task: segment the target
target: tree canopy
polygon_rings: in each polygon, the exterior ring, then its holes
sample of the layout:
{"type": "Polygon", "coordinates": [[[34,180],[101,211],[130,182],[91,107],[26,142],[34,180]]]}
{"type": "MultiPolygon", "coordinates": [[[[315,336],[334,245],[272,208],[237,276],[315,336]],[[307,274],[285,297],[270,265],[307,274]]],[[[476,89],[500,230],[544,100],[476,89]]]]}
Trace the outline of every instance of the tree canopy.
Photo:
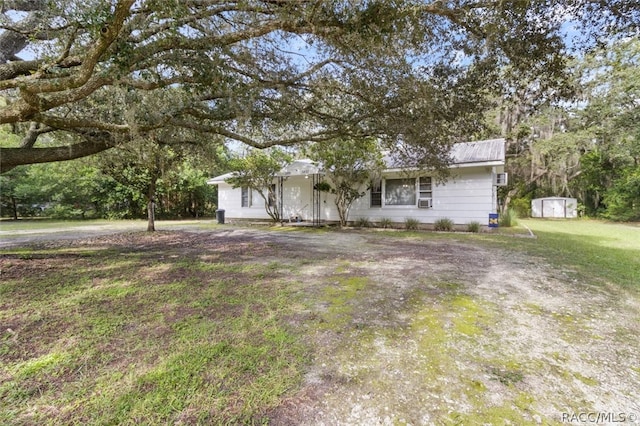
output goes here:
{"type": "Polygon", "coordinates": [[[551,107],[532,111],[520,111],[517,118],[509,117],[519,124],[512,131],[508,167],[513,179],[508,190],[507,201],[513,197],[522,215],[526,214],[532,198],[553,195],[578,197],[583,213],[619,220],[636,220],[640,219],[640,125],[640,38],[636,36],[613,42],[604,47],[596,49],[573,63],[571,68],[574,74],[574,86],[579,88],[575,95],[551,107]]]}
{"type": "Polygon", "coordinates": [[[248,188],[260,195],[263,200],[266,213],[270,216],[274,223],[280,222],[282,218],[282,214],[276,202],[277,196],[276,186],[274,182],[278,173],[284,167],[292,161],[292,156],[283,150],[277,148],[273,148],[265,151],[252,150],[242,157],[234,157],[229,160],[229,167],[233,172],[234,175],[225,180],[235,188],[242,187],[248,188]]]}
{"type": "Polygon", "coordinates": [[[335,195],[334,200],[340,221],[340,226],[345,227],[348,221],[350,209],[354,202],[366,194],[365,189],[372,184],[372,180],[379,179],[384,166],[383,154],[380,150],[376,140],[370,138],[359,140],[352,140],[338,139],[322,144],[317,143],[309,145],[306,150],[310,158],[320,163],[325,171],[327,180],[323,180],[319,186],[335,195]]]}
{"type": "Polygon", "coordinates": [[[178,145],[198,141],[218,143],[227,138],[258,148],[340,138],[376,136],[393,147],[433,161],[444,161],[442,145],[476,132],[490,92],[512,93],[525,87],[553,89],[562,78],[568,42],[573,49],[599,42],[608,35],[637,28],[639,12],[633,1],[594,2],[589,0],[538,0],[509,2],[402,0],[354,1],[280,0],[111,0],[6,0],[0,7],[0,124],[7,124],[22,138],[18,144],[0,147],[0,172],[19,165],[64,160],[90,155],[133,140],[161,128],[164,142],[178,145]],[[575,41],[564,34],[568,22],[580,36],[575,41]]]}

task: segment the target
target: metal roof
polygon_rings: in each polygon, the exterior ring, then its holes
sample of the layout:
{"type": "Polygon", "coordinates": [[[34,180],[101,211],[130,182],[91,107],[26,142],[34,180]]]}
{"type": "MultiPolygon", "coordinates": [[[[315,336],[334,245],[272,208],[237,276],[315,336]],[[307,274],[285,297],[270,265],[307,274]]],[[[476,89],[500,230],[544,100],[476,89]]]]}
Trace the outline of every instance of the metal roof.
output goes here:
{"type": "Polygon", "coordinates": [[[323,172],[319,164],[311,160],[307,159],[299,159],[301,160],[296,160],[284,167],[281,171],[276,174],[276,176],[304,176],[308,175],[319,174],[323,172]]]}
{"type": "Polygon", "coordinates": [[[501,138],[499,139],[495,139],[472,142],[457,143],[452,147],[451,156],[454,164],[460,164],[484,162],[505,162],[505,140],[501,138]]]}
{"type": "MultiPolygon", "coordinates": [[[[499,163],[504,164],[505,160],[505,139],[492,139],[483,141],[467,142],[454,144],[451,151],[452,165],[459,165],[479,163],[499,163]]],[[[323,169],[319,164],[309,159],[294,160],[291,164],[284,167],[276,176],[300,176],[318,174],[323,174],[323,169]]],[[[225,180],[233,176],[233,172],[212,178],[207,181],[208,184],[216,184],[225,182],[225,180]]],[[[392,157],[386,156],[384,160],[386,164],[387,169],[398,169],[402,168],[401,164],[394,161],[392,157]]]]}
{"type": "MultiPolygon", "coordinates": [[[[480,163],[488,163],[492,165],[500,164],[504,164],[505,160],[505,139],[496,139],[458,143],[454,144],[450,152],[451,162],[451,166],[461,166],[465,165],[470,166],[480,163]]],[[[384,160],[387,170],[398,170],[408,168],[403,160],[393,155],[386,154],[384,160]]]]}
{"type": "MultiPolygon", "coordinates": [[[[286,166],[278,172],[275,176],[281,177],[292,176],[305,176],[324,173],[318,163],[308,159],[299,159],[301,160],[296,160],[286,166]]],[[[226,180],[234,176],[236,172],[231,172],[208,179],[206,184],[213,185],[226,182],[226,180]]]]}
{"type": "Polygon", "coordinates": [[[226,179],[233,177],[235,173],[234,172],[230,172],[225,174],[211,178],[207,180],[207,184],[212,185],[222,183],[224,183],[226,179]]]}

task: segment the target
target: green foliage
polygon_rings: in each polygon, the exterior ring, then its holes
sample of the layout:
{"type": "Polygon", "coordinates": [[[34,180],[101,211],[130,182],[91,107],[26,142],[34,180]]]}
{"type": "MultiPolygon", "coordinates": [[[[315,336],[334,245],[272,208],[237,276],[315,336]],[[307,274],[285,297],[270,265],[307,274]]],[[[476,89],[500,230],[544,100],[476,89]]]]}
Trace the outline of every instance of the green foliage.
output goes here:
{"type": "Polygon", "coordinates": [[[606,210],[606,206],[603,202],[604,197],[613,179],[616,179],[618,171],[600,149],[595,149],[582,155],[580,159],[580,174],[572,183],[572,188],[575,188],[581,196],[581,203],[584,207],[584,212],[590,216],[602,215],[606,210]]]}
{"type": "Polygon", "coordinates": [[[274,191],[273,186],[275,184],[276,174],[285,166],[290,163],[292,159],[290,155],[281,149],[274,148],[270,150],[252,150],[245,156],[232,158],[229,162],[229,169],[234,172],[234,176],[229,178],[225,181],[230,184],[235,188],[243,187],[247,187],[258,193],[264,201],[265,210],[274,222],[279,222],[282,218],[282,214],[279,210],[276,202],[269,202],[269,200],[276,200],[277,195],[274,191]]]}
{"type": "Polygon", "coordinates": [[[481,228],[481,226],[480,222],[474,221],[467,223],[467,231],[469,232],[476,233],[480,232],[481,228]]]}
{"type": "Polygon", "coordinates": [[[315,189],[322,192],[331,192],[332,188],[331,184],[326,181],[323,180],[315,185],[315,189]]]}
{"type": "Polygon", "coordinates": [[[515,211],[518,217],[530,217],[531,213],[531,198],[524,196],[526,197],[515,198],[510,201],[509,207],[515,211]]]}
{"type": "Polygon", "coordinates": [[[382,156],[377,140],[370,138],[364,139],[337,139],[327,142],[311,144],[306,150],[310,158],[322,164],[326,174],[331,193],[335,195],[335,204],[338,211],[341,226],[346,226],[350,209],[353,203],[367,193],[361,189],[384,168],[382,156]]]}
{"type": "MultiPolygon", "coordinates": [[[[15,199],[19,217],[43,215],[59,218],[86,218],[99,216],[98,203],[98,194],[101,189],[100,173],[97,169],[86,162],[78,161],[60,163],[40,164],[15,169],[1,178],[6,182],[10,182],[9,191],[9,196],[15,199]]],[[[5,200],[5,191],[3,187],[3,215],[6,214],[7,204],[5,200]]]]}
{"type": "MultiPolygon", "coordinates": [[[[542,109],[525,118],[520,115],[518,126],[513,129],[508,164],[513,180],[506,198],[522,199],[553,195],[577,197],[586,215],[598,216],[619,220],[635,220],[638,216],[635,208],[633,175],[640,162],[640,115],[636,100],[640,98],[640,37],[636,36],[618,40],[605,47],[594,50],[571,65],[575,76],[574,86],[580,87],[580,98],[568,98],[564,105],[542,109]]],[[[525,206],[512,201],[508,204],[522,217],[526,217],[525,206]]]]}
{"type": "MultiPolygon", "coordinates": [[[[378,1],[286,2],[275,7],[269,2],[234,2],[232,7],[212,7],[210,2],[191,2],[146,0],[109,2],[71,0],[67,1],[13,1],[1,10],[3,22],[15,21],[17,41],[2,44],[3,63],[12,59],[3,76],[0,122],[15,125],[23,135],[32,122],[35,130],[47,133],[53,129],[78,149],[43,153],[41,141],[22,150],[6,150],[0,159],[3,169],[34,162],[36,149],[40,159],[55,161],[135,143],[139,135],[151,130],[166,134],[162,142],[185,149],[196,140],[227,138],[259,148],[325,140],[331,137],[365,137],[374,135],[419,165],[442,166],[448,141],[479,132],[478,121],[494,94],[534,93],[534,106],[566,90],[565,56],[579,45],[573,39],[571,49],[566,47],[557,20],[546,18],[558,13],[555,1],[497,2],[488,9],[462,1],[443,4],[420,1],[378,1]],[[304,60],[289,47],[294,35],[308,44],[302,49],[304,60]],[[29,48],[29,60],[18,60],[24,47],[29,48]],[[47,101],[37,102],[31,97],[46,93],[47,101]],[[454,60],[463,51],[465,60],[454,60]],[[540,95],[534,88],[549,91],[540,95]],[[78,85],[90,80],[91,86],[78,85]]],[[[623,37],[614,31],[634,30],[638,18],[632,2],[589,2],[569,0],[562,5],[572,12],[572,23],[590,35],[589,41],[623,37]]]]}
{"type": "Polygon", "coordinates": [[[437,220],[436,220],[434,224],[434,229],[437,231],[449,231],[453,230],[454,224],[454,223],[451,219],[447,218],[441,218],[437,220]]]}
{"type": "Polygon", "coordinates": [[[499,226],[504,227],[512,227],[517,225],[517,214],[514,209],[510,208],[508,208],[505,212],[500,215],[499,222],[499,226]]]}
{"type": "Polygon", "coordinates": [[[405,218],[404,225],[405,229],[408,230],[418,230],[420,225],[420,221],[418,220],[419,219],[407,217],[409,218],[405,218]]]}
{"type": "Polygon", "coordinates": [[[640,167],[635,168],[630,168],[624,171],[621,176],[607,192],[604,198],[604,202],[607,206],[607,210],[606,217],[613,220],[620,221],[640,221],[640,167]]]}
{"type": "MultiPolygon", "coordinates": [[[[47,216],[63,219],[90,218],[107,218],[111,219],[140,218],[145,216],[146,196],[149,180],[149,171],[134,163],[133,158],[124,152],[113,151],[96,157],[57,163],[40,164],[20,167],[0,176],[2,216],[13,216],[13,201],[19,217],[47,216]]],[[[196,157],[190,156],[171,163],[166,157],[162,177],[157,180],[156,195],[158,217],[169,218],[198,217],[212,213],[215,208],[213,204],[215,189],[206,184],[208,173],[196,157]]]]}
{"type": "Polygon", "coordinates": [[[379,219],[378,223],[381,228],[389,228],[393,225],[393,221],[389,218],[385,217],[383,217],[379,219]]]}
{"type": "Polygon", "coordinates": [[[361,228],[367,228],[372,226],[371,222],[368,217],[358,217],[354,222],[354,226],[361,228]]]}

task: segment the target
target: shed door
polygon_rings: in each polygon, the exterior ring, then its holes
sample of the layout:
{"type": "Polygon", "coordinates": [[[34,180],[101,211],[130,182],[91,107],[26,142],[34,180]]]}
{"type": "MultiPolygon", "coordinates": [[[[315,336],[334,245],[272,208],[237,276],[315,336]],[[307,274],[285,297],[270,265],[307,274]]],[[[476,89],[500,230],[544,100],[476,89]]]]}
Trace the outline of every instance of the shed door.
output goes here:
{"type": "Polygon", "coordinates": [[[552,199],[550,200],[542,200],[542,217],[547,218],[566,218],[566,200],[562,199],[552,199]]]}

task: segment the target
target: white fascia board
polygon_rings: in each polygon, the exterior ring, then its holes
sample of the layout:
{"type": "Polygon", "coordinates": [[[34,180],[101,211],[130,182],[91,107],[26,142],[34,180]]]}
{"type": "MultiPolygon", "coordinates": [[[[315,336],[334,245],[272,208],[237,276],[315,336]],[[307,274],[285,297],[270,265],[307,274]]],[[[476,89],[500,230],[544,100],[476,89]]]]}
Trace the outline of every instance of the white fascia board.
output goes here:
{"type": "Polygon", "coordinates": [[[449,167],[452,168],[462,168],[473,167],[502,166],[506,165],[504,161],[500,161],[495,161],[481,162],[454,164],[449,167]]]}
{"type": "Polygon", "coordinates": [[[221,183],[225,183],[226,179],[230,178],[234,176],[234,172],[230,172],[219,176],[208,179],[206,182],[209,185],[216,185],[221,183]]]}
{"type": "MultiPolygon", "coordinates": [[[[498,161],[480,162],[453,164],[449,165],[449,169],[465,168],[476,167],[499,166],[504,166],[506,162],[497,160],[498,161]]],[[[382,173],[396,173],[407,172],[430,171],[434,169],[422,169],[413,167],[411,168],[398,168],[384,169],[382,173]]]]}

